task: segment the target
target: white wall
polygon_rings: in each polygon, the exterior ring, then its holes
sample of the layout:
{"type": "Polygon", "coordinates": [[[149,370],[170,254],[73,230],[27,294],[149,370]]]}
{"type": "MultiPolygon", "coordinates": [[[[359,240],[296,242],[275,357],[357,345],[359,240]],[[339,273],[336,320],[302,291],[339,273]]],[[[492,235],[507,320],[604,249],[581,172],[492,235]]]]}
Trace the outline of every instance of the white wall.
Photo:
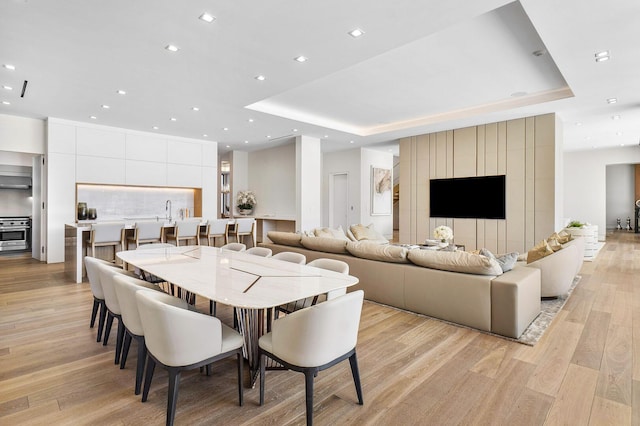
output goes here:
{"type": "Polygon", "coordinates": [[[46,131],[46,124],[44,120],[27,118],[0,114],[0,151],[18,152],[36,154],[43,154],[45,149],[46,131]]]}
{"type": "Polygon", "coordinates": [[[47,230],[47,263],[64,262],[64,224],[76,222],[76,183],[87,183],[202,188],[202,216],[215,218],[217,211],[217,143],[181,138],[71,121],[49,118],[48,125],[46,174],[47,178],[46,220],[47,230]]]}
{"type": "Polygon", "coordinates": [[[605,239],[607,221],[606,216],[606,201],[607,197],[606,170],[606,165],[640,163],[640,148],[635,146],[608,149],[568,152],[564,152],[564,217],[590,223],[598,226],[600,241],[605,239]]]}
{"type": "Polygon", "coordinates": [[[296,217],[296,147],[294,143],[289,144],[259,151],[250,152],[248,159],[248,180],[249,184],[248,188],[256,193],[257,203],[253,213],[258,216],[268,215],[279,217],[296,217]]]}
{"type": "Polygon", "coordinates": [[[297,137],[295,141],[296,161],[296,231],[300,231],[312,229],[322,224],[322,161],[321,144],[320,139],[302,135],[297,137]]]}
{"type": "Polygon", "coordinates": [[[615,229],[618,217],[621,221],[623,230],[626,226],[627,217],[631,219],[631,227],[635,228],[635,223],[634,219],[635,211],[635,165],[629,164],[611,165],[606,167],[606,223],[607,229],[615,229]]]}
{"type": "Polygon", "coordinates": [[[237,206],[237,195],[238,191],[251,190],[249,182],[249,156],[247,152],[239,151],[233,151],[231,158],[231,174],[230,183],[232,194],[231,198],[230,213],[232,215],[238,215],[237,206]]]}

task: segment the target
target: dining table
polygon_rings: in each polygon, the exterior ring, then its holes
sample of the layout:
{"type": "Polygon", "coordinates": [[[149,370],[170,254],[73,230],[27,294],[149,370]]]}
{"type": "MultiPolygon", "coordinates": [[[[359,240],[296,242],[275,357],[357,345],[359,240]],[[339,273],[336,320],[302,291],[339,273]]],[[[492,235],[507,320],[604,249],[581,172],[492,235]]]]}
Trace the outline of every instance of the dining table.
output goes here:
{"type": "Polygon", "coordinates": [[[140,250],[119,251],[116,256],[127,264],[180,288],[185,291],[209,300],[234,307],[238,329],[244,338],[243,355],[248,362],[250,373],[250,384],[254,387],[259,371],[258,338],[268,331],[270,313],[276,307],[300,300],[344,289],[358,283],[358,278],[353,276],[315,267],[287,262],[282,260],[208,246],[174,246],[140,250]]]}

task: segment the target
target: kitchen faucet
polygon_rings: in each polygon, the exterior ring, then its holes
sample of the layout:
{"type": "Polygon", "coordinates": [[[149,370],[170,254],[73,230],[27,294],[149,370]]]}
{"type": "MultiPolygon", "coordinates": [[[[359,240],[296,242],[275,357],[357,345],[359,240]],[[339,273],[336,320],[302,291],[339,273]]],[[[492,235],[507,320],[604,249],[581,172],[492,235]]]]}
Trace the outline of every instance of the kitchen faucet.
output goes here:
{"type": "Polygon", "coordinates": [[[167,200],[165,204],[165,216],[171,224],[172,219],[171,214],[172,207],[171,200],[167,200]]]}

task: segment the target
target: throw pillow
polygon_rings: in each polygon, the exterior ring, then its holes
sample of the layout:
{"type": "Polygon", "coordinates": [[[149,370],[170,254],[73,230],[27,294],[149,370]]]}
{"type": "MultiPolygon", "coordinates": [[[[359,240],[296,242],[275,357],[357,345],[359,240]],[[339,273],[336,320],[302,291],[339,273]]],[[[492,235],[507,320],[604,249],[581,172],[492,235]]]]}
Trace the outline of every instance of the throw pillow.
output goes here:
{"type": "Polygon", "coordinates": [[[337,238],[342,240],[349,241],[341,225],[338,228],[334,229],[326,227],[316,228],[314,231],[315,236],[318,237],[337,238]]]}
{"type": "Polygon", "coordinates": [[[564,244],[568,242],[572,239],[572,235],[566,231],[562,230],[556,233],[555,232],[548,238],[551,239],[555,239],[557,240],[559,244],[564,244]]]}
{"type": "Polygon", "coordinates": [[[518,260],[519,254],[518,252],[514,252],[503,254],[497,256],[487,249],[481,249],[479,254],[483,255],[490,258],[495,259],[500,266],[503,272],[507,272],[511,270],[515,265],[516,261],[518,260]]]}
{"type": "Polygon", "coordinates": [[[475,255],[464,251],[444,252],[440,250],[429,250],[415,249],[409,251],[408,257],[411,262],[419,266],[447,271],[481,275],[489,275],[498,276],[503,273],[501,268],[496,260],[482,255],[475,255]]]}
{"type": "Polygon", "coordinates": [[[551,238],[547,238],[547,243],[552,250],[554,252],[555,252],[563,248],[561,244],[557,238],[553,238],[549,237],[551,238]]]}
{"type": "Polygon", "coordinates": [[[366,240],[385,244],[389,241],[382,235],[376,231],[373,224],[366,226],[359,224],[357,225],[351,225],[350,229],[356,240],[359,241],[366,240]]]}
{"type": "Polygon", "coordinates": [[[364,240],[366,241],[350,242],[346,242],[346,248],[349,253],[356,257],[373,260],[396,263],[408,263],[407,256],[407,252],[412,251],[407,249],[404,247],[388,244],[384,245],[364,240]]]}
{"type": "Polygon", "coordinates": [[[301,240],[301,245],[310,250],[332,253],[343,254],[348,253],[345,246],[349,242],[338,238],[328,237],[313,237],[303,236],[301,240]]]}
{"type": "Polygon", "coordinates": [[[549,246],[546,240],[541,240],[538,244],[528,251],[527,258],[527,264],[531,263],[549,255],[553,254],[553,250],[549,246]]]}
{"type": "Polygon", "coordinates": [[[302,235],[292,232],[272,231],[267,232],[267,236],[273,243],[278,244],[285,245],[289,246],[302,247],[301,240],[302,235]]]}

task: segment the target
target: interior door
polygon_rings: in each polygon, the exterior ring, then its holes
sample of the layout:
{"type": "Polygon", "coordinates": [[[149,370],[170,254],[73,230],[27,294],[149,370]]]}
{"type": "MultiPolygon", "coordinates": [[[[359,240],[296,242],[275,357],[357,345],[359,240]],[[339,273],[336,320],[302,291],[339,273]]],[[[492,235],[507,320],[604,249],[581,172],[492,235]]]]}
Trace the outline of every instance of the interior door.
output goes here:
{"type": "Polygon", "coordinates": [[[336,228],[340,225],[346,231],[349,225],[349,205],[348,182],[348,173],[335,173],[330,176],[329,226],[332,228],[336,228]]]}

